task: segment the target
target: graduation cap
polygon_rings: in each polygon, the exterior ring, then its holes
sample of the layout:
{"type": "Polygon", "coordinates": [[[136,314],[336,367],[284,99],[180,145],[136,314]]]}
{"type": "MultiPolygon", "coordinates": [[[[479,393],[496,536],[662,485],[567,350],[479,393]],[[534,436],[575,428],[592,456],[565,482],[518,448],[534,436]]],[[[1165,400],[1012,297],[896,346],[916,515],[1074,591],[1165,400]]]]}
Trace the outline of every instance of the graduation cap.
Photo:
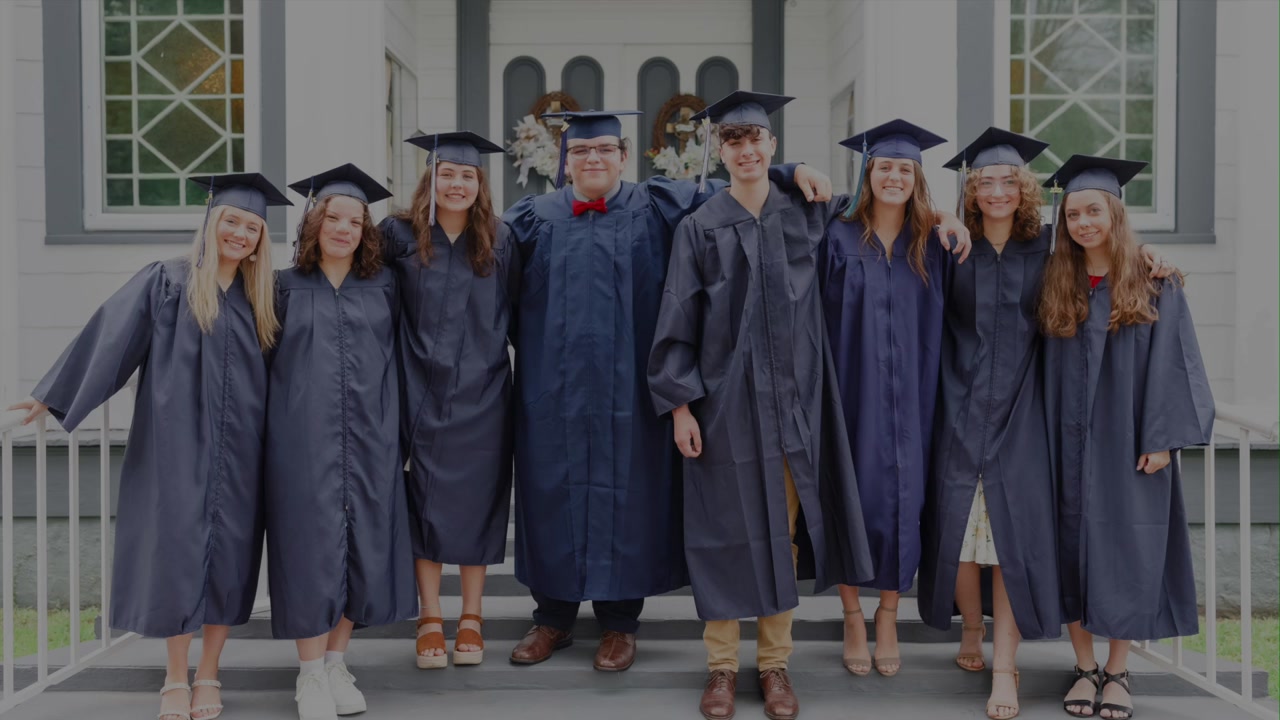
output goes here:
{"type": "MultiPolygon", "coordinates": [[[[202,226],[202,242],[207,230],[209,214],[213,207],[226,205],[238,208],[254,214],[266,221],[267,207],[285,205],[290,206],[294,204],[261,173],[235,173],[208,176],[190,177],[191,182],[205,189],[208,194],[206,200],[206,212],[202,226]]],[[[197,257],[197,268],[202,267],[204,251],[197,257]]]]}
{"type": "Polygon", "coordinates": [[[1043,187],[1049,188],[1052,198],[1053,235],[1054,241],[1051,245],[1051,252],[1056,242],[1056,230],[1058,219],[1058,204],[1061,196],[1081,190],[1094,189],[1109,193],[1118,198],[1122,197],[1121,188],[1131,180],[1149,164],[1145,162],[1076,154],[1071,157],[1043,183],[1043,187]]]}
{"type": "Polygon", "coordinates": [[[1044,151],[1049,144],[1029,137],[994,127],[989,127],[981,135],[945,164],[944,168],[958,171],[960,206],[960,219],[963,223],[964,213],[963,189],[969,170],[999,165],[1024,166],[1044,151]]]}
{"type": "Polygon", "coordinates": [[[435,197],[435,185],[440,161],[480,167],[482,163],[481,156],[486,154],[503,152],[503,148],[475,133],[468,131],[459,131],[431,134],[426,134],[419,131],[404,141],[431,152],[431,156],[428,161],[432,168],[429,207],[429,225],[434,225],[435,197]]]}
{"type": "Polygon", "coordinates": [[[559,167],[555,184],[556,189],[563,187],[564,181],[568,139],[591,139],[604,136],[622,137],[620,115],[641,115],[642,111],[628,110],[611,110],[603,111],[589,110],[587,111],[567,111],[541,114],[542,119],[560,119],[562,130],[560,141],[560,150],[559,167]]]}
{"type": "Polygon", "coordinates": [[[988,127],[981,135],[945,164],[944,168],[953,170],[976,169],[996,165],[1024,166],[1048,148],[1049,144],[1032,138],[995,127],[988,127]]]}
{"type": "Polygon", "coordinates": [[[287,186],[315,203],[331,195],[347,195],[368,204],[392,197],[392,193],[377,181],[352,164],[348,163],[287,186]]]}
{"type": "Polygon", "coordinates": [[[705,129],[704,138],[703,166],[699,186],[699,192],[705,191],[710,145],[710,124],[740,124],[760,126],[773,133],[768,115],[792,101],[795,97],[764,93],[738,90],[713,103],[689,118],[693,121],[701,121],[705,129]]]}
{"type": "Polygon", "coordinates": [[[392,193],[378,182],[350,162],[306,179],[290,184],[288,187],[306,197],[295,237],[295,263],[297,256],[297,247],[307,215],[324,198],[335,195],[343,195],[357,199],[366,205],[391,197],[392,193]]]}
{"type": "Polygon", "coordinates": [[[862,157],[862,167],[856,193],[844,216],[851,217],[859,202],[867,165],[870,159],[881,158],[909,159],[922,164],[922,151],[946,143],[945,139],[923,128],[901,119],[895,119],[843,140],[838,144],[859,152],[862,157]]]}

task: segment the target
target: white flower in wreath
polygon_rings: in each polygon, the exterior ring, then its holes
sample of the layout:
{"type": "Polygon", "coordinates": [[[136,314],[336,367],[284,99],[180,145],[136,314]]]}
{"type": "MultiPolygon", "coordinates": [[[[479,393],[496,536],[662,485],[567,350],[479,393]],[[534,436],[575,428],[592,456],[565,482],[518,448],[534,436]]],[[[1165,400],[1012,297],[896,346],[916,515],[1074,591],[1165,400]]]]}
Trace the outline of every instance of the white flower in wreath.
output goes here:
{"type": "Polygon", "coordinates": [[[559,148],[550,131],[531,114],[523,117],[514,128],[515,138],[508,143],[506,153],[513,157],[513,164],[519,171],[517,182],[522,186],[527,184],[529,170],[553,180],[558,172],[559,148]]]}
{"type": "MultiPolygon", "coordinates": [[[[655,169],[672,179],[685,180],[696,179],[702,171],[703,155],[703,142],[706,132],[705,127],[696,126],[696,135],[688,141],[683,152],[678,152],[676,147],[669,145],[656,153],[651,149],[646,154],[651,160],[655,169]]],[[[711,174],[719,168],[720,160],[718,134],[713,131],[711,138],[711,147],[708,159],[707,173],[711,174]]],[[[676,132],[695,132],[695,125],[691,123],[682,123],[675,126],[676,132]]]]}

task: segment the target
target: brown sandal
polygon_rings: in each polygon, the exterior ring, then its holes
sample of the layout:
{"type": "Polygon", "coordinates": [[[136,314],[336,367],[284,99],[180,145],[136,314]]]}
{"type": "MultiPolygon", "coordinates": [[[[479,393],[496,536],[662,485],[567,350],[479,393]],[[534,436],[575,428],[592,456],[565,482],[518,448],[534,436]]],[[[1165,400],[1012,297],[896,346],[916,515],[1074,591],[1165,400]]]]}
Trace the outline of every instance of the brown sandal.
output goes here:
{"type": "Polygon", "coordinates": [[[478,631],[461,627],[461,621],[473,621],[483,626],[484,620],[479,614],[461,614],[453,655],[453,661],[455,665],[477,665],[482,663],[484,652],[484,639],[478,631]],[[479,646],[481,650],[471,651],[462,651],[458,649],[458,645],[472,645],[479,646]]]}
{"type": "MultiPolygon", "coordinates": [[[[416,660],[418,669],[438,669],[448,667],[448,658],[444,633],[440,631],[431,632],[421,633],[417,636],[416,645],[417,656],[416,660]],[[442,651],[441,655],[423,655],[427,651],[437,649],[442,651]]],[[[435,624],[443,625],[443,619],[438,617],[428,617],[417,620],[417,630],[421,630],[424,625],[435,624]]]]}
{"type": "MultiPolygon", "coordinates": [[[[842,659],[844,668],[850,673],[856,676],[863,677],[867,676],[871,672],[872,660],[869,653],[865,657],[851,656],[844,656],[842,659]]],[[[846,618],[855,616],[863,619],[862,622],[866,622],[861,607],[854,610],[845,610],[844,614],[846,618]]]]}
{"type": "Polygon", "coordinates": [[[968,672],[981,672],[987,668],[981,648],[986,634],[986,627],[985,623],[980,623],[975,626],[966,625],[962,623],[962,632],[980,632],[979,649],[979,653],[975,655],[967,654],[957,654],[955,661],[957,666],[968,672]],[[966,665],[964,661],[973,661],[977,663],[973,665],[966,665]]]}

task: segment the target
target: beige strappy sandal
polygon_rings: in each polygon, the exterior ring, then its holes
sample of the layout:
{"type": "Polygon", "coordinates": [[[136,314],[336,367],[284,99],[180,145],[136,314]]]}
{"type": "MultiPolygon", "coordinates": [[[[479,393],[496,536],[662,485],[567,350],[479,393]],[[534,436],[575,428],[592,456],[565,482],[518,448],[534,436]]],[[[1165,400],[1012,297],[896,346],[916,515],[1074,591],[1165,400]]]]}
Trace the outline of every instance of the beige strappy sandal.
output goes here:
{"type": "Polygon", "coordinates": [[[980,649],[978,654],[957,654],[955,661],[957,666],[968,672],[980,672],[986,669],[985,660],[981,650],[981,643],[985,639],[986,631],[986,627],[985,623],[981,623],[975,626],[966,625],[962,624],[962,632],[980,632],[979,647],[980,649]],[[963,661],[976,661],[976,665],[966,665],[963,661]]]}
{"type": "MultiPolygon", "coordinates": [[[[221,716],[224,706],[220,703],[215,704],[204,704],[190,709],[194,720],[215,720],[221,716]],[[194,714],[213,710],[212,714],[199,718],[194,718],[194,714]]],[[[220,690],[223,685],[217,680],[195,680],[191,686],[193,689],[197,687],[211,687],[220,690]]]]}
{"type": "Polygon", "coordinates": [[[191,720],[190,709],[190,696],[191,686],[183,682],[166,683],[160,690],[160,694],[162,697],[162,710],[157,715],[158,720],[172,720],[176,718],[179,720],[191,720]],[[183,690],[187,692],[187,710],[172,711],[166,712],[163,708],[163,697],[165,694],[177,690],[183,690]]]}
{"type": "MultiPolygon", "coordinates": [[[[899,656],[880,656],[878,652],[879,648],[879,632],[877,627],[877,653],[873,660],[876,671],[885,677],[894,677],[901,669],[901,660],[899,656]],[[890,670],[885,669],[893,666],[897,666],[890,670]]],[[[881,612],[888,614],[895,614],[894,621],[896,626],[896,617],[897,607],[891,608],[885,608],[879,605],[875,612],[875,617],[877,622],[881,612]]]]}
{"type": "MultiPolygon", "coordinates": [[[[859,677],[865,677],[871,672],[872,660],[869,653],[865,657],[855,656],[843,656],[842,661],[845,669],[850,673],[859,677]]],[[[864,618],[862,609],[859,606],[856,610],[845,610],[843,615],[847,618],[852,617],[864,618]]]]}
{"type": "Polygon", "coordinates": [[[993,720],[1011,720],[1020,714],[1020,706],[1016,694],[1020,687],[1020,674],[1018,670],[992,670],[994,683],[994,675],[1012,675],[1015,683],[1015,697],[1013,703],[1004,703],[988,700],[986,711],[987,716],[993,720]],[[999,707],[1009,707],[1013,709],[1012,715],[1000,715],[995,713],[995,709],[999,707]]]}

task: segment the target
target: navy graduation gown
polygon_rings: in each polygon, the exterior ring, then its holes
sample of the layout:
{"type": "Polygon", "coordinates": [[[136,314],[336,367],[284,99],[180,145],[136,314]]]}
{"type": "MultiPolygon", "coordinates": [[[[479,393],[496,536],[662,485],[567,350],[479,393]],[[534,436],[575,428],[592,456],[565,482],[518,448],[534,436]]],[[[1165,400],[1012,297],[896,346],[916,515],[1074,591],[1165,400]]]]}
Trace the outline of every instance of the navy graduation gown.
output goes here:
{"type": "Polygon", "coordinates": [[[273,635],[278,638],[310,638],[329,632],[344,615],[360,626],[388,624],[417,616],[416,591],[410,549],[408,520],[398,438],[399,395],[395,353],[396,288],[392,272],[385,268],[366,280],[351,271],[336,290],[319,268],[308,274],[296,267],[281,271],[277,278],[278,315],[282,325],[278,343],[271,354],[266,457],[266,520],[273,635]]]}
{"type": "Polygon", "coordinates": [[[432,229],[433,256],[426,267],[421,263],[411,222],[389,217],[381,224],[388,262],[398,280],[401,298],[400,361],[404,376],[402,439],[409,461],[408,481],[414,557],[436,562],[471,566],[500,564],[504,561],[511,500],[512,447],[510,415],[511,363],[508,340],[511,301],[517,270],[508,231],[500,223],[495,238],[495,264],[486,277],[475,274],[468,253],[469,234],[463,233],[452,244],[438,224],[432,229]]]}
{"type": "Polygon", "coordinates": [[[798,606],[797,570],[793,565],[783,464],[789,465],[801,507],[795,542],[801,548],[800,576],[817,578],[816,590],[870,578],[872,567],[825,327],[815,265],[828,216],[827,204],[806,204],[798,194],[787,195],[774,184],[757,220],[727,192],[717,194],[681,223],[676,233],[648,373],[654,405],[663,414],[688,403],[699,422],[703,446],[701,457],[683,460],[685,552],[699,618],[710,621],[775,615],[798,606]]]}
{"type": "Polygon", "coordinates": [[[184,258],[149,264],[104,303],[31,393],[70,432],[91,412],[121,389],[136,370],[140,370],[130,434],[121,469],[112,581],[111,627],[158,638],[195,632],[204,624],[235,625],[247,623],[254,604],[262,544],[262,455],[267,387],[266,363],[258,341],[255,318],[240,273],[225,292],[219,292],[219,313],[211,333],[204,334],[191,314],[185,295],[189,264],[184,258]]]}
{"type": "Polygon", "coordinates": [[[920,559],[920,527],[937,384],[942,329],[943,289],[953,262],[933,233],[927,238],[925,264],[929,278],[928,284],[911,268],[907,256],[910,228],[907,223],[894,243],[892,262],[886,262],[883,244],[875,237],[864,243],[861,223],[836,220],[827,225],[828,240],[822,268],[824,309],[853,458],[876,577],[863,584],[877,589],[903,592],[910,588],[920,559]]]}
{"type": "Polygon", "coordinates": [[[679,463],[669,417],[658,417],[649,399],[644,370],[652,343],[672,233],[679,221],[703,200],[693,183],[654,178],[641,185],[625,182],[607,204],[608,212],[572,215],[572,185],[546,195],[525,197],[503,216],[512,228],[523,267],[517,310],[515,419],[516,573],[521,583],[547,596],[565,601],[638,599],[663,593],[687,584],[680,521],[679,463]]]}
{"type": "Polygon", "coordinates": [[[1044,410],[1043,351],[1037,316],[1041,280],[1051,238],[1048,225],[1040,235],[1028,241],[1010,241],[999,254],[985,238],[977,238],[967,263],[953,267],[946,298],[932,469],[922,525],[923,544],[918,593],[922,619],[937,629],[951,628],[960,551],[977,485],[981,480],[1003,580],[1017,626],[1023,639],[1058,637],[1062,630],[1056,550],[1054,489],[1048,454],[1048,434],[1044,410]]]}
{"type": "Polygon", "coordinates": [[[1123,326],[1113,333],[1107,331],[1112,298],[1106,278],[1090,292],[1088,317],[1072,338],[1046,338],[1046,394],[1053,462],[1059,485],[1058,531],[1064,622],[1082,621],[1084,629],[1109,639],[1152,640],[1198,633],[1197,599],[1178,459],[1152,475],[1136,469],[1140,455],[1208,443],[1212,435],[1214,404],[1183,288],[1169,278],[1161,282],[1161,293],[1153,301],[1160,317],[1152,324],[1123,326]]]}

